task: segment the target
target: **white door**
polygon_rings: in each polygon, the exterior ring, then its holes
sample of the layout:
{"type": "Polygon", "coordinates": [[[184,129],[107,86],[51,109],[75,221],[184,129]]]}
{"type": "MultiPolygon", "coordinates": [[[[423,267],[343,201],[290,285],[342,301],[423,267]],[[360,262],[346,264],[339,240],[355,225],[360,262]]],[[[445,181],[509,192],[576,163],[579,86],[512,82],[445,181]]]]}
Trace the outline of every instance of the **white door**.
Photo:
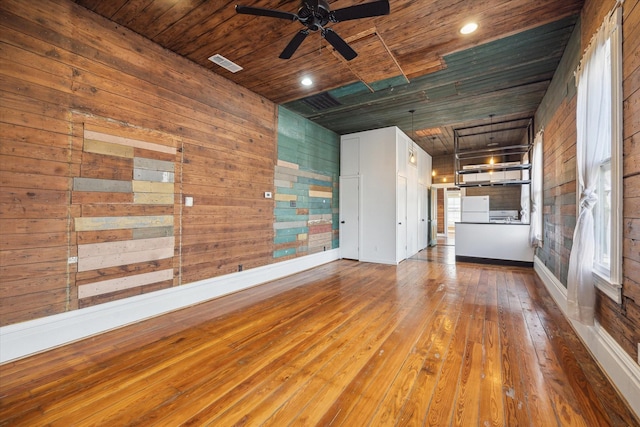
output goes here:
{"type": "Polygon", "coordinates": [[[419,189],[418,206],[419,217],[418,232],[418,249],[421,250],[428,246],[428,189],[425,185],[420,185],[419,189]]]}
{"type": "Polygon", "coordinates": [[[407,258],[407,179],[404,177],[398,176],[397,185],[397,227],[396,240],[397,244],[396,253],[396,262],[399,262],[407,258]]]}
{"type": "Polygon", "coordinates": [[[359,260],[359,177],[340,177],[340,214],[339,239],[341,258],[345,258],[359,260]]]}

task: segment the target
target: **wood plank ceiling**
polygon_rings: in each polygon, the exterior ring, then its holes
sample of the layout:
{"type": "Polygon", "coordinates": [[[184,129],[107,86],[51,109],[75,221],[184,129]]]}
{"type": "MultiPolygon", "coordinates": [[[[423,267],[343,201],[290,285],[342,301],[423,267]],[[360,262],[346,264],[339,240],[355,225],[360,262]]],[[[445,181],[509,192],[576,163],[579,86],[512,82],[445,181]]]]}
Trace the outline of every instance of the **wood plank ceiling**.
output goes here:
{"type": "MultiPolygon", "coordinates": [[[[236,1],[216,0],[74,0],[79,4],[251,90],[340,134],[394,125],[399,126],[429,153],[435,156],[453,153],[453,128],[501,122],[532,116],[544,95],[579,16],[584,0],[390,0],[391,15],[337,23],[332,26],[360,55],[348,63],[317,33],[311,33],[290,60],[277,58],[290,39],[303,27],[298,23],[277,19],[235,14],[236,1]],[[207,60],[213,54],[220,54],[244,68],[234,74],[207,60]],[[468,21],[476,21],[480,28],[472,35],[462,36],[458,30],[468,21]],[[328,107],[312,102],[317,94],[336,105],[328,107]],[[314,84],[306,88],[300,84],[302,77],[310,77],[314,84]]],[[[279,0],[247,0],[244,5],[296,12],[300,2],[279,0]]],[[[358,0],[328,0],[331,10],[367,2],[358,0]]],[[[486,134],[475,138],[465,138],[469,149],[486,145],[486,134]]],[[[525,134],[513,134],[498,139],[508,145],[525,134]]],[[[500,124],[492,130],[499,136],[500,124]]]]}

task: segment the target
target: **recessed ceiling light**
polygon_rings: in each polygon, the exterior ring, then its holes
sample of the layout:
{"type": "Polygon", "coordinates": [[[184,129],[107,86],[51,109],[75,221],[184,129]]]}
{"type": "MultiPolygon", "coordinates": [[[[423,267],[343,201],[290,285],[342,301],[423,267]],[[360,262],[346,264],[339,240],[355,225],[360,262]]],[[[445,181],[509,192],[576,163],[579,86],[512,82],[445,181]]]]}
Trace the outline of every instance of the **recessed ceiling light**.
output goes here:
{"type": "Polygon", "coordinates": [[[478,26],[479,25],[473,22],[471,22],[466,24],[460,29],[460,33],[465,34],[465,35],[468,34],[472,33],[477,30],[478,26]]]}
{"type": "Polygon", "coordinates": [[[306,77],[301,80],[301,84],[305,86],[309,86],[313,84],[312,80],[310,78],[306,77]]]}

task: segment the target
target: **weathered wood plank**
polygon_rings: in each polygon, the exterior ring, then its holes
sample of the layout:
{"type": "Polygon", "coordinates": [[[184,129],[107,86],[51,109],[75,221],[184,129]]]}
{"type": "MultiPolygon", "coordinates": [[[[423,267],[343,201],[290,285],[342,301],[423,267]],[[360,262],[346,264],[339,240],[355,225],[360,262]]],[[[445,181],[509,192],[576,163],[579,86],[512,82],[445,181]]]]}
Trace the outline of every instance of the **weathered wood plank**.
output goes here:
{"type": "Polygon", "coordinates": [[[84,134],[85,140],[92,140],[121,145],[133,148],[141,148],[146,150],[157,151],[169,154],[176,154],[176,148],[171,146],[162,145],[155,143],[138,140],[131,138],[122,137],[110,134],[103,133],[87,129],[85,129],[84,134]]]}
{"type": "Polygon", "coordinates": [[[144,239],[134,240],[102,243],[78,245],[78,254],[79,258],[92,257],[96,257],[102,255],[110,255],[131,252],[136,252],[166,247],[173,247],[175,243],[174,237],[163,237],[161,238],[144,239]]]}
{"type": "Polygon", "coordinates": [[[134,204],[159,205],[174,205],[174,194],[172,193],[169,194],[165,193],[134,193],[134,204]]]}
{"type": "Polygon", "coordinates": [[[137,193],[174,193],[174,183],[169,183],[149,181],[143,181],[133,180],[133,191],[137,193]]]}
{"type": "Polygon", "coordinates": [[[134,147],[113,142],[107,142],[100,140],[96,140],[85,138],[83,147],[83,151],[90,153],[100,154],[104,155],[128,158],[134,158],[134,147]]]}
{"type": "Polygon", "coordinates": [[[175,172],[175,165],[173,162],[146,158],[140,157],[134,157],[134,167],[137,169],[145,169],[158,171],[175,172]]]}
{"type": "Polygon", "coordinates": [[[173,278],[173,269],[167,269],[148,273],[137,274],[115,279],[111,279],[82,285],[78,286],[78,297],[81,299],[103,294],[124,290],[134,287],[143,286],[171,279],[173,278]]]}
{"type": "Polygon", "coordinates": [[[133,238],[133,230],[129,229],[123,229],[119,230],[91,231],[76,232],[76,241],[78,245],[117,241],[130,240],[133,238]]]}
{"type": "Polygon", "coordinates": [[[96,270],[80,271],[76,273],[76,286],[82,285],[108,279],[122,278],[133,275],[152,272],[160,270],[169,269],[173,267],[173,259],[169,258],[159,260],[147,261],[123,265],[101,268],[96,270]]]}
{"type": "Polygon", "coordinates": [[[73,179],[73,191],[88,192],[115,193],[132,193],[132,185],[131,181],[106,179],[88,178],[77,177],[73,179]]]}
{"type": "Polygon", "coordinates": [[[173,226],[173,215],[157,215],[155,216],[118,217],[91,217],[75,218],[75,231],[90,231],[135,228],[160,227],[173,226]]]}
{"type": "Polygon", "coordinates": [[[88,307],[134,296],[148,293],[163,289],[169,288],[173,286],[173,281],[171,280],[164,281],[142,286],[138,286],[122,290],[99,295],[82,299],[78,301],[78,308],[88,307]]]}
{"type": "Polygon", "coordinates": [[[88,153],[84,152],[82,158],[82,162],[80,172],[82,178],[106,179],[111,180],[132,180],[133,174],[133,170],[132,163],[130,158],[108,156],[99,154],[88,153]]]}
{"type": "Polygon", "coordinates": [[[172,236],[156,238],[109,242],[81,245],[78,246],[78,272],[129,264],[172,257],[175,243],[175,238],[172,236]]]}
{"type": "Polygon", "coordinates": [[[133,193],[109,193],[108,198],[106,197],[104,193],[98,192],[92,192],[72,191],[72,204],[76,205],[95,204],[100,204],[116,206],[120,204],[124,204],[133,203],[133,193]]]}
{"type": "Polygon", "coordinates": [[[138,169],[134,169],[134,180],[145,181],[151,181],[163,183],[173,183],[176,175],[172,172],[158,171],[152,170],[138,169]]]}
{"type": "MultiPolygon", "coordinates": [[[[105,203],[92,203],[81,205],[81,213],[83,217],[104,217],[111,216],[115,217],[134,216],[174,215],[174,207],[163,205],[138,205],[123,203],[115,203],[111,204],[105,203]]],[[[102,196],[111,201],[113,196],[121,193],[110,193],[102,196]]]]}

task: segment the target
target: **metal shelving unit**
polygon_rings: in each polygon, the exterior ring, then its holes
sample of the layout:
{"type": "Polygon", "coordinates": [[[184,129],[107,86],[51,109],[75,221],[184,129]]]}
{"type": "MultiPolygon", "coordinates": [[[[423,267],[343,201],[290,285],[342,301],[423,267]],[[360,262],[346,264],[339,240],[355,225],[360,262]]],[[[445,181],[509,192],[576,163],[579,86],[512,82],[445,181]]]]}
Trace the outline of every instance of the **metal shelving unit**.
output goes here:
{"type": "Polygon", "coordinates": [[[455,129],[454,136],[455,163],[454,167],[455,175],[455,186],[462,187],[501,186],[530,184],[530,179],[500,179],[464,180],[464,177],[478,176],[480,174],[492,174],[498,172],[520,171],[520,177],[523,171],[531,169],[531,163],[516,163],[512,162],[500,164],[483,164],[470,166],[462,164],[479,159],[485,159],[489,156],[494,156],[506,158],[517,158],[521,162],[525,154],[529,153],[529,160],[533,143],[533,118],[529,118],[526,126],[515,126],[500,130],[527,129],[527,143],[472,150],[460,150],[460,133],[464,131],[464,137],[476,136],[488,133],[484,132],[473,133],[473,128],[486,128],[486,125],[455,129]]]}

